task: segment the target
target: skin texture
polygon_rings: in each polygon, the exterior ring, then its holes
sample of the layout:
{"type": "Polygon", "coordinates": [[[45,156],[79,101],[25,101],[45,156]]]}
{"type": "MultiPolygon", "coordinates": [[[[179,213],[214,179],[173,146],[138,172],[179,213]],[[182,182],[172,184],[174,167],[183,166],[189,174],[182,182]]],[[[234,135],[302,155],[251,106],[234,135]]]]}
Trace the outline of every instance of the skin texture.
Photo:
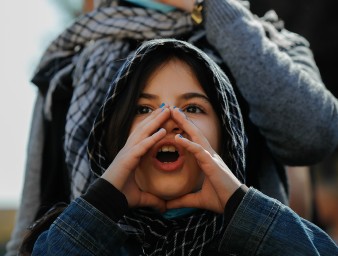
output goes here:
{"type": "Polygon", "coordinates": [[[201,97],[195,97],[188,100],[181,96],[193,92],[206,95],[187,65],[177,60],[171,60],[156,71],[149,79],[142,94],[138,102],[141,107],[134,120],[127,142],[115,158],[102,177],[112,184],[126,196],[130,207],[150,206],[161,211],[172,208],[187,207],[193,207],[211,210],[218,213],[222,213],[228,199],[241,184],[228,168],[217,152],[220,135],[219,122],[213,109],[208,101],[201,97]],[[183,163],[175,171],[166,172],[154,164],[154,155],[162,144],[169,142],[179,150],[183,163]],[[165,105],[159,108],[164,101],[165,105]],[[193,102],[195,106],[188,105],[193,102]],[[199,111],[203,110],[206,114],[199,111]],[[196,105],[200,106],[199,110],[196,105]]]}

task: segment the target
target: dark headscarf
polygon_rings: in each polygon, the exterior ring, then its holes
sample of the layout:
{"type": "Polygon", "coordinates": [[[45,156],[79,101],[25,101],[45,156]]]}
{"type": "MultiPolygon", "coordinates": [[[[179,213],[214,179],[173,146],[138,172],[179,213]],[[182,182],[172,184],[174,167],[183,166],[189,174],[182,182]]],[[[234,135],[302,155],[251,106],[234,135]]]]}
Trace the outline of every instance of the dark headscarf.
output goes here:
{"type": "MultiPolygon", "coordinates": [[[[180,52],[191,55],[194,58],[198,59],[203,68],[211,79],[210,84],[213,90],[208,93],[212,104],[220,120],[221,128],[227,139],[225,145],[223,157],[229,167],[239,180],[244,181],[244,142],[245,136],[242,122],[242,118],[235,94],[227,76],[212,59],[199,49],[186,42],[173,39],[156,39],[143,43],[134,53],[130,55],[126,61],[117,73],[108,91],[105,101],[100,109],[89,137],[88,150],[91,168],[97,177],[101,176],[110,164],[110,160],[107,156],[104,139],[106,138],[107,129],[110,122],[110,117],[113,110],[118,109],[118,100],[122,91],[128,90],[129,80],[133,75],[138,66],[144,66],[147,59],[156,57],[158,51],[169,51],[175,48],[175,55],[179,58],[180,52]]],[[[129,109],[133,109],[131,105],[129,109]]],[[[133,114],[131,110],[129,113],[133,114]]],[[[129,127],[124,128],[129,129],[129,127]]]]}
{"type": "MultiPolygon", "coordinates": [[[[243,182],[244,178],[244,130],[240,110],[231,84],[228,78],[215,62],[199,49],[186,42],[173,39],[158,39],[143,43],[126,61],[119,70],[110,86],[106,99],[97,116],[92,130],[89,137],[88,152],[92,172],[98,177],[107,169],[111,161],[107,153],[105,140],[109,131],[110,119],[113,111],[119,108],[118,102],[122,91],[129,90],[130,78],[134,76],[140,66],[144,66],[149,58],[155,58],[160,51],[170,51],[179,59],[181,54],[185,54],[197,59],[210,81],[211,95],[211,102],[220,120],[223,137],[227,138],[223,145],[223,159],[236,176],[243,182]]],[[[189,255],[200,255],[211,242],[224,231],[223,222],[223,215],[204,210],[198,211],[187,217],[167,220],[148,209],[134,209],[121,219],[119,224],[121,228],[134,235],[141,242],[144,255],[180,255],[185,253],[189,255]]],[[[133,104],[131,101],[125,104],[133,104]]]]}

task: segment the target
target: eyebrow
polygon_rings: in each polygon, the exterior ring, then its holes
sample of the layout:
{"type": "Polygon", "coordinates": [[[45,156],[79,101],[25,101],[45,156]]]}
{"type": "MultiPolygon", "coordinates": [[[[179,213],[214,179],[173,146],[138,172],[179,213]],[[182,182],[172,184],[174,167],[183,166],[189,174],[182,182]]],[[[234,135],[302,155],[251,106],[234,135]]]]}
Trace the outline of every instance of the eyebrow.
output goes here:
{"type": "MultiPolygon", "coordinates": [[[[210,102],[209,98],[205,95],[200,93],[194,92],[191,92],[183,94],[179,97],[185,100],[187,100],[195,98],[199,98],[209,103],[211,103],[210,102]]],[[[147,93],[141,93],[139,98],[150,99],[148,100],[153,100],[158,98],[158,96],[153,94],[147,93]]]]}

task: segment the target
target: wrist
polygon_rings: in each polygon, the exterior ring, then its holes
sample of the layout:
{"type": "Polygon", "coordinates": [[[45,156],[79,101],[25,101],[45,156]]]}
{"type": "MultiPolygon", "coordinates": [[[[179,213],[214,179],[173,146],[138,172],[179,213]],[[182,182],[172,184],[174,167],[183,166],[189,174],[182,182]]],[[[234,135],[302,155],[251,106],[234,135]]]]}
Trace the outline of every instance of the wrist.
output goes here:
{"type": "Polygon", "coordinates": [[[114,221],[118,221],[129,209],[127,200],[123,193],[122,193],[117,189],[109,182],[105,179],[99,178],[90,186],[86,193],[81,196],[81,197],[96,208],[104,214],[114,221]]]}
{"type": "Polygon", "coordinates": [[[245,185],[243,183],[240,187],[239,186],[230,197],[224,208],[224,225],[227,226],[228,226],[228,224],[232,218],[234,216],[235,212],[239,206],[248,190],[248,187],[245,185]]]}

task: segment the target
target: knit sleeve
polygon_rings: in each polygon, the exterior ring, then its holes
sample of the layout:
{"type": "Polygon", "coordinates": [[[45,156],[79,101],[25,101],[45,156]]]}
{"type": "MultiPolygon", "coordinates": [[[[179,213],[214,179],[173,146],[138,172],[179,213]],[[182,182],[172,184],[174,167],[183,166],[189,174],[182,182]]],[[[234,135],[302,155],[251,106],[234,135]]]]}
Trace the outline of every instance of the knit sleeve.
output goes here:
{"type": "Polygon", "coordinates": [[[308,165],[318,162],[335,148],[338,143],[338,134],[335,129],[338,125],[338,101],[325,87],[321,79],[311,51],[308,44],[298,36],[292,33],[274,31],[274,42],[269,38],[261,20],[255,16],[237,0],[215,0],[213,1],[205,1],[205,28],[208,41],[219,53],[223,60],[228,66],[235,79],[239,91],[249,105],[249,118],[259,129],[261,134],[265,137],[268,145],[273,154],[286,165],[308,165]]]}

